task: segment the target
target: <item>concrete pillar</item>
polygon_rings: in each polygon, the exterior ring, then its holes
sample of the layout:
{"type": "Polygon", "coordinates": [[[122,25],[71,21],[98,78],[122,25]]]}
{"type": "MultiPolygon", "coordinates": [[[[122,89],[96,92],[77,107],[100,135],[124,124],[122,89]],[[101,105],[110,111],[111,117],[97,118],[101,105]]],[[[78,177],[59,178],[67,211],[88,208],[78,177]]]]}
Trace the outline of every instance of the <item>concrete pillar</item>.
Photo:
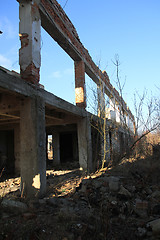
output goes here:
{"type": "Polygon", "coordinates": [[[15,170],[16,174],[19,174],[20,172],[20,127],[18,123],[14,128],[14,148],[15,164],[15,170]]]}
{"type": "Polygon", "coordinates": [[[23,106],[21,106],[20,119],[20,145],[21,143],[20,149],[21,171],[21,191],[28,197],[38,197],[44,194],[46,189],[46,159],[45,124],[45,106],[44,101],[38,97],[34,99],[28,99],[24,100],[23,106]]]}
{"type": "Polygon", "coordinates": [[[19,20],[20,18],[19,27],[19,34],[21,43],[21,47],[19,51],[19,60],[21,77],[26,80],[34,84],[38,84],[39,82],[39,74],[41,62],[41,57],[40,53],[41,47],[41,21],[38,6],[35,1],[22,0],[19,4],[19,20]]]}
{"type": "Polygon", "coordinates": [[[110,119],[116,121],[116,117],[115,104],[115,98],[110,98],[110,119]]]}
{"type": "Polygon", "coordinates": [[[59,133],[57,132],[53,132],[52,135],[52,140],[53,154],[53,165],[60,165],[60,146],[59,133]]]}
{"type": "Polygon", "coordinates": [[[79,120],[77,125],[78,127],[78,143],[79,161],[80,167],[81,167],[89,172],[93,171],[92,170],[92,146],[91,131],[91,127],[89,119],[87,117],[79,120]]]}
{"type": "Polygon", "coordinates": [[[116,104],[115,106],[116,112],[116,122],[120,123],[121,121],[121,111],[120,113],[121,109],[120,111],[120,106],[116,104]]]}
{"type": "Polygon", "coordinates": [[[130,119],[128,114],[126,117],[126,124],[129,129],[130,123],[130,119]]]}
{"type": "Polygon", "coordinates": [[[83,61],[76,61],[74,62],[75,70],[75,93],[76,105],[82,108],[86,108],[86,94],[85,77],[85,65],[83,61]]]}
{"type": "Polygon", "coordinates": [[[105,107],[106,109],[105,98],[104,88],[104,84],[102,81],[98,86],[97,84],[97,88],[98,104],[98,116],[104,118],[106,114],[105,107]]]}
{"type": "Polygon", "coordinates": [[[110,161],[110,144],[109,133],[107,130],[106,137],[106,164],[108,165],[110,161]]]}

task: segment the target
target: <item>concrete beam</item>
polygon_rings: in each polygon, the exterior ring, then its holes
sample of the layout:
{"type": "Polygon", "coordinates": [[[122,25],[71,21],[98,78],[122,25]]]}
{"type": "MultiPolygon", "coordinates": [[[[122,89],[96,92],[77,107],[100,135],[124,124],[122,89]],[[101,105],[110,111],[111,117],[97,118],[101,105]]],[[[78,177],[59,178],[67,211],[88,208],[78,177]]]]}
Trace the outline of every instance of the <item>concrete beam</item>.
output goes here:
{"type": "Polygon", "coordinates": [[[46,105],[50,106],[50,108],[55,108],[64,112],[65,113],[70,113],[76,116],[82,117],[86,116],[86,112],[84,109],[76,107],[76,106],[58,97],[53,94],[48,92],[43,89],[40,88],[25,81],[19,77],[17,77],[11,72],[6,69],[6,70],[0,68],[0,89],[3,91],[7,91],[12,94],[12,93],[16,94],[20,97],[31,97],[38,96],[43,99],[46,105]]]}

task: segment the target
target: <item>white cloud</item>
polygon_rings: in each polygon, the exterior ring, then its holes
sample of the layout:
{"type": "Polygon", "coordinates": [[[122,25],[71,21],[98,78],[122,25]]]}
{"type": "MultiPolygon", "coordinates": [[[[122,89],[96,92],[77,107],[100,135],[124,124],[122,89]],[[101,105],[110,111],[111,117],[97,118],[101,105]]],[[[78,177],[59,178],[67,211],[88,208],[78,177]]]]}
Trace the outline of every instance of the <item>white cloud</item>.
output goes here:
{"type": "Polygon", "coordinates": [[[72,68],[68,68],[64,70],[64,74],[67,75],[72,76],[73,74],[73,69],[72,68]]]}
{"type": "Polygon", "coordinates": [[[0,66],[2,66],[6,68],[11,68],[12,63],[11,63],[10,59],[9,59],[4,56],[0,54],[0,66]]]}
{"type": "Polygon", "coordinates": [[[64,71],[58,71],[60,70],[56,71],[55,71],[49,76],[52,78],[57,78],[55,79],[61,78],[67,76],[72,76],[73,74],[73,69],[72,68],[68,68],[66,69],[62,70],[64,71]]]}
{"type": "Polygon", "coordinates": [[[61,78],[62,75],[60,71],[56,71],[52,73],[51,76],[53,78],[61,78]]]}
{"type": "Polygon", "coordinates": [[[3,33],[3,37],[4,36],[9,39],[12,39],[16,37],[18,33],[18,31],[17,26],[14,26],[12,22],[6,17],[2,18],[0,20],[0,29],[3,33]]]}

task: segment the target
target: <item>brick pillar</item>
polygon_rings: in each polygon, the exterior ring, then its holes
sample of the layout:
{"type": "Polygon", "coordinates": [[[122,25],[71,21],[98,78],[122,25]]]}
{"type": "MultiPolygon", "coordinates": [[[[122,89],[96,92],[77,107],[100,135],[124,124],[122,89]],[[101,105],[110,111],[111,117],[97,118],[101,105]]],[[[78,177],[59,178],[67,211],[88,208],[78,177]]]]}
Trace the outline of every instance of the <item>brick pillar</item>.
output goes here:
{"type": "Polygon", "coordinates": [[[85,65],[83,61],[75,61],[75,93],[76,105],[82,108],[86,108],[86,94],[85,77],[85,65]]]}
{"type": "Polygon", "coordinates": [[[21,77],[25,80],[33,84],[37,84],[38,85],[40,77],[39,74],[41,62],[41,57],[40,53],[41,45],[41,22],[38,5],[33,1],[23,0],[19,2],[19,20],[20,18],[19,27],[19,34],[21,43],[21,47],[19,50],[19,60],[21,77]]]}

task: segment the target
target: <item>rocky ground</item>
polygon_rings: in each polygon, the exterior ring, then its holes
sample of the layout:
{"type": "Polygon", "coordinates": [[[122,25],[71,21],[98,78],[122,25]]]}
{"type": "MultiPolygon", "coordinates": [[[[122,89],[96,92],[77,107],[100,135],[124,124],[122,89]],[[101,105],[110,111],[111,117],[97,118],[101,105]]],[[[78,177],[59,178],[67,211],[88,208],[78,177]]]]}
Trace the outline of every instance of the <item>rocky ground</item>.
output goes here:
{"type": "Polygon", "coordinates": [[[121,165],[111,169],[106,169],[87,176],[80,169],[68,171],[57,171],[53,170],[47,171],[47,192],[45,198],[34,200],[26,200],[25,197],[20,195],[19,186],[20,188],[20,178],[14,178],[5,180],[0,182],[0,193],[1,197],[0,212],[0,239],[44,240],[43,239],[51,240],[119,240],[145,239],[148,240],[160,239],[160,168],[159,159],[140,159],[136,161],[134,159],[124,160],[121,165]]]}

